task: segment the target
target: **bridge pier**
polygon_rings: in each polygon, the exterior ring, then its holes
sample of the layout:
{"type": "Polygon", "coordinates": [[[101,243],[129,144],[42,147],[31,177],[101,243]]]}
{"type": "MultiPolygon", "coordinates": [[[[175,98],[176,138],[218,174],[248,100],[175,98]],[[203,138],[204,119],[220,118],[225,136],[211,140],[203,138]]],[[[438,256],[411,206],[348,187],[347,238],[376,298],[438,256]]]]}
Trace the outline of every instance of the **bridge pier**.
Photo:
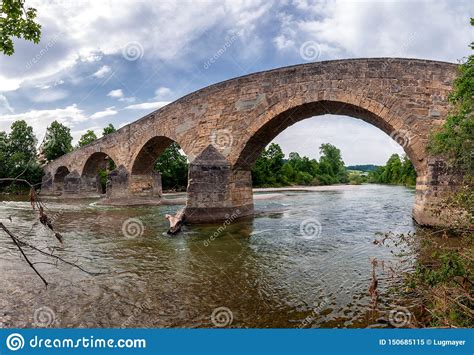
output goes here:
{"type": "Polygon", "coordinates": [[[149,174],[143,174],[139,175],[135,174],[131,175],[123,165],[109,173],[108,177],[106,193],[106,204],[128,204],[132,205],[147,204],[157,204],[161,200],[162,194],[162,189],[161,174],[157,172],[152,172],[149,174]]]}
{"type": "Polygon", "coordinates": [[[208,223],[220,221],[233,220],[240,217],[253,214],[253,206],[252,183],[251,174],[250,170],[242,170],[234,168],[230,165],[224,156],[210,144],[189,166],[188,192],[188,199],[185,213],[187,222],[192,223],[208,223]]]}
{"type": "Polygon", "coordinates": [[[449,170],[443,160],[438,158],[428,158],[426,175],[418,176],[416,184],[416,192],[413,210],[413,217],[418,224],[426,226],[449,227],[465,225],[467,219],[465,214],[460,209],[450,205],[449,201],[455,193],[462,191],[463,177],[449,170]]]}
{"type": "Polygon", "coordinates": [[[64,179],[63,195],[78,195],[82,193],[81,189],[82,183],[80,174],[76,171],[72,171],[72,172],[65,176],[64,179]]]}

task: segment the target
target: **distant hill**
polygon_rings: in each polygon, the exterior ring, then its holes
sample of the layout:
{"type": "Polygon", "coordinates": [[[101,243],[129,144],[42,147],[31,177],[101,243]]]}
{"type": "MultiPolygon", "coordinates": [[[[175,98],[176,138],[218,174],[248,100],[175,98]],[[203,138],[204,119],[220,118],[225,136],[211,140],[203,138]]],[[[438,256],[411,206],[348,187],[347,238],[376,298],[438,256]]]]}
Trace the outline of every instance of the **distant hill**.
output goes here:
{"type": "Polygon", "coordinates": [[[379,166],[371,164],[367,164],[365,165],[355,165],[347,166],[346,169],[349,170],[354,170],[366,172],[372,171],[379,167],[379,166]]]}

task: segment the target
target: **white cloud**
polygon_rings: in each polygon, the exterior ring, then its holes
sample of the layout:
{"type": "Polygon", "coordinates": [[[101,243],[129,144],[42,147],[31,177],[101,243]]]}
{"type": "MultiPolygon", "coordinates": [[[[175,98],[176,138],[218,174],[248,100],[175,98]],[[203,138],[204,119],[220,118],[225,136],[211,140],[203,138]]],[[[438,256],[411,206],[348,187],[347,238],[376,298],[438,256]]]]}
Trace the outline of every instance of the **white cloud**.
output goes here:
{"type": "Polygon", "coordinates": [[[0,74],[0,92],[5,92],[17,90],[20,86],[22,80],[15,78],[8,78],[0,74]]]}
{"type": "Polygon", "coordinates": [[[336,59],[351,57],[414,57],[456,62],[468,53],[467,45],[471,40],[470,36],[469,13],[473,13],[469,2],[433,1],[347,1],[315,2],[298,0],[295,4],[300,16],[280,16],[280,32],[273,40],[275,47],[279,50],[288,49],[294,41],[296,50],[305,41],[312,40],[319,44],[323,51],[323,59],[336,59]]]}
{"type": "MultiPolygon", "coordinates": [[[[143,1],[131,4],[128,0],[106,1],[85,0],[78,2],[46,2],[42,0],[32,0],[27,4],[38,9],[38,21],[42,26],[42,39],[39,45],[24,41],[17,41],[14,58],[0,58],[0,91],[8,91],[15,90],[33,80],[42,80],[66,71],[79,64],[97,62],[109,55],[121,56],[128,43],[138,42],[143,49],[143,60],[150,62],[157,60],[166,61],[168,65],[180,66],[188,59],[187,54],[207,53],[209,49],[198,46],[196,39],[217,26],[224,30],[232,29],[236,31],[243,29],[250,35],[259,18],[265,15],[265,10],[271,6],[263,1],[243,2],[232,0],[213,2],[200,2],[198,6],[192,6],[186,1],[165,1],[155,2],[143,1]],[[157,34],[154,39],[150,34],[157,34]]],[[[100,78],[107,69],[105,65],[95,73],[100,78]]]]}
{"type": "Polygon", "coordinates": [[[274,139],[274,142],[280,144],[286,156],[291,152],[298,152],[299,154],[318,159],[320,157],[319,150],[320,145],[324,143],[331,143],[341,150],[342,157],[346,165],[373,163],[380,165],[384,165],[390,156],[395,153],[404,154],[402,147],[397,144],[384,132],[372,125],[361,120],[346,116],[330,115],[323,115],[301,121],[286,129],[274,139]]]}
{"type": "Polygon", "coordinates": [[[171,102],[165,101],[159,101],[157,102],[150,102],[137,104],[126,106],[125,109],[137,110],[141,110],[158,109],[170,103],[171,102]]]}
{"type": "Polygon", "coordinates": [[[122,89],[115,89],[117,90],[113,90],[108,93],[107,96],[114,98],[122,98],[124,95],[122,89]]]}
{"type": "Polygon", "coordinates": [[[0,131],[4,130],[8,132],[12,123],[17,120],[24,120],[33,127],[35,134],[40,142],[44,136],[47,127],[55,120],[68,126],[72,127],[81,122],[87,121],[88,117],[84,115],[83,111],[75,104],[63,108],[60,108],[44,110],[31,110],[23,113],[0,115],[0,131]]]}
{"type": "Polygon", "coordinates": [[[173,95],[173,91],[170,88],[166,87],[159,87],[159,88],[155,90],[155,98],[158,100],[166,99],[173,95]]]}
{"type": "Polygon", "coordinates": [[[119,101],[128,103],[132,103],[136,101],[136,98],[134,97],[122,97],[118,99],[119,101]]]}
{"type": "Polygon", "coordinates": [[[42,103],[47,103],[57,101],[65,98],[68,96],[68,92],[64,90],[46,89],[40,91],[36,91],[31,95],[31,99],[33,102],[42,103]]]}
{"type": "Polygon", "coordinates": [[[91,115],[91,119],[97,119],[109,116],[115,115],[119,112],[117,111],[116,111],[114,106],[106,108],[104,111],[99,111],[91,115]]]}
{"type": "Polygon", "coordinates": [[[105,65],[103,66],[92,75],[98,78],[102,78],[107,74],[111,72],[111,68],[109,66],[105,65]]]}
{"type": "Polygon", "coordinates": [[[86,129],[76,130],[71,130],[71,134],[73,138],[73,145],[77,142],[79,141],[80,137],[84,134],[89,130],[93,130],[97,137],[101,137],[103,128],[98,126],[93,126],[86,129]]]}

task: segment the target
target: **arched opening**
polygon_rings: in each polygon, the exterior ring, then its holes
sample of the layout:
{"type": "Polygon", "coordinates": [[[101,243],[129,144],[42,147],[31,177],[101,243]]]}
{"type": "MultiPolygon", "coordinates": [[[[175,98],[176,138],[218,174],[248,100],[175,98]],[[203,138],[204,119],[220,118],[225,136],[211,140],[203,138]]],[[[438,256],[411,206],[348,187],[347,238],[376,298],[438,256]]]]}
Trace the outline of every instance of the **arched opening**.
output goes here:
{"type": "Polygon", "coordinates": [[[110,156],[103,152],[96,152],[91,155],[87,160],[84,166],[82,174],[82,179],[81,188],[83,191],[102,194],[106,194],[107,184],[107,178],[108,174],[116,168],[115,163],[110,156]]]}
{"type": "Polygon", "coordinates": [[[263,150],[274,139],[287,128],[298,122],[311,117],[330,114],[350,117],[360,119],[378,128],[396,140],[401,145],[409,159],[412,161],[417,171],[421,168],[421,162],[412,146],[411,140],[412,136],[408,131],[401,129],[397,130],[390,122],[368,110],[358,106],[337,101],[326,101],[324,100],[305,104],[291,108],[273,117],[271,117],[264,123],[249,137],[241,150],[235,165],[237,169],[248,170],[253,166],[263,150]]]}
{"type": "Polygon", "coordinates": [[[56,171],[53,178],[53,186],[54,192],[62,192],[64,189],[64,180],[66,176],[70,173],[69,169],[65,166],[60,166],[56,171]]]}
{"type": "Polygon", "coordinates": [[[161,196],[162,192],[177,192],[186,191],[188,174],[188,162],[186,156],[178,144],[170,138],[163,136],[155,136],[147,141],[139,151],[134,161],[131,172],[132,183],[130,185],[133,190],[133,194],[145,195],[150,193],[154,196],[161,196]]]}
{"type": "Polygon", "coordinates": [[[370,124],[352,117],[335,115],[323,115],[302,120],[284,130],[265,147],[251,169],[253,188],[272,187],[306,186],[310,187],[315,186],[343,184],[348,185],[359,185],[371,183],[377,184],[415,186],[417,177],[415,169],[401,146],[382,131],[370,124]]]}

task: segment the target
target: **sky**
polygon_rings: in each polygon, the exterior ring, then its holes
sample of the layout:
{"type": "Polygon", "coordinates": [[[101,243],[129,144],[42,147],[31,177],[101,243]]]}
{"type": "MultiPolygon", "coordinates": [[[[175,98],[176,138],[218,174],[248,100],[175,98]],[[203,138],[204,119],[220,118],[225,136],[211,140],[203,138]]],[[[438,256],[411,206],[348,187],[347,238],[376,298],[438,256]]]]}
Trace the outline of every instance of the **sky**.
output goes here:
{"type": "MultiPolygon", "coordinates": [[[[26,0],[26,7],[35,7],[38,11],[38,21],[42,26],[42,41],[37,45],[21,40],[15,40],[15,53],[12,57],[0,56],[0,130],[8,131],[13,120],[24,119],[32,126],[40,142],[43,138],[47,127],[54,119],[70,127],[75,143],[87,129],[93,129],[100,137],[103,127],[110,123],[119,128],[189,93],[214,83],[254,72],[314,61],[368,57],[406,57],[458,62],[470,54],[468,45],[474,38],[468,18],[474,15],[474,4],[469,0],[411,1],[370,1],[242,0],[195,1],[105,0],[26,0]],[[313,46],[308,53],[304,49],[308,42],[313,46]]],[[[329,142],[339,147],[346,165],[370,163],[383,164],[392,153],[403,153],[402,149],[380,130],[360,120],[342,116],[325,115],[304,120],[285,130],[273,141],[281,145],[286,154],[295,151],[312,158],[318,158],[318,148],[321,143],[329,142]]]]}

